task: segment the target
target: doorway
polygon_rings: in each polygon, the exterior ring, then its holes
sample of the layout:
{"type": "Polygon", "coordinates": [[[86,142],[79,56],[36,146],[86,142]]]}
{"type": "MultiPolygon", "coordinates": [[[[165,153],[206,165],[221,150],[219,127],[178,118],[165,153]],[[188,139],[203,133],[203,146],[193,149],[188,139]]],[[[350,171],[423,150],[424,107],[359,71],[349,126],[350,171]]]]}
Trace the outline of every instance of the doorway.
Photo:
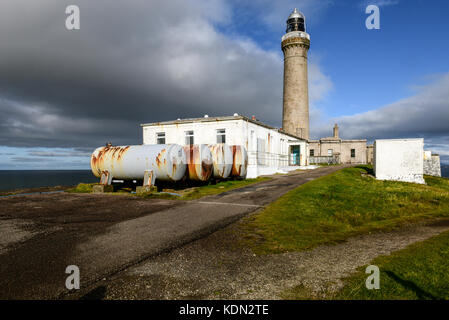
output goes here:
{"type": "Polygon", "coordinates": [[[298,145],[294,145],[290,147],[290,165],[300,165],[300,146],[298,145]]]}

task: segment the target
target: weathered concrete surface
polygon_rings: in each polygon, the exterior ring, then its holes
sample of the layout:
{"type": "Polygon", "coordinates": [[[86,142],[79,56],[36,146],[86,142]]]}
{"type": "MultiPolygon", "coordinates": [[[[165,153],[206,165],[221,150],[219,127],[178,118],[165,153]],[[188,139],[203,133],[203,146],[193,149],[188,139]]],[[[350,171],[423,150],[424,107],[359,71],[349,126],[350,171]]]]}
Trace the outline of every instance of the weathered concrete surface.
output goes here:
{"type": "Polygon", "coordinates": [[[15,219],[8,220],[4,220],[0,225],[0,254],[4,252],[16,244],[21,242],[31,237],[34,233],[30,231],[31,227],[29,222],[25,220],[15,219]]]}
{"type": "Polygon", "coordinates": [[[367,160],[367,164],[371,164],[372,165],[374,161],[374,145],[367,145],[366,147],[367,157],[366,155],[367,160]]]}
{"type": "MultiPolygon", "coordinates": [[[[65,268],[70,264],[76,264],[75,250],[78,244],[106,232],[109,227],[119,222],[151,214],[154,212],[183,204],[174,201],[160,200],[145,201],[136,197],[100,194],[70,194],[61,193],[55,194],[20,196],[8,198],[0,198],[0,224],[2,243],[5,244],[0,255],[0,299],[23,298],[53,298],[65,289],[65,268]]],[[[93,263],[95,258],[108,260],[108,257],[100,256],[94,254],[93,263]]],[[[82,279],[85,275],[83,271],[84,266],[80,265],[82,279]]]]}
{"type": "Polygon", "coordinates": [[[441,170],[440,159],[439,155],[434,154],[427,158],[425,157],[423,161],[424,161],[423,166],[423,173],[426,175],[441,177],[441,170]]]}
{"type": "MultiPolygon", "coordinates": [[[[80,269],[82,287],[122,270],[149,257],[180,246],[194,240],[205,236],[235,221],[241,217],[273,201],[286,192],[306,182],[338,170],[343,167],[322,167],[312,171],[294,173],[284,176],[274,176],[273,180],[189,202],[162,200],[144,200],[129,196],[94,194],[59,194],[27,196],[0,199],[0,224],[11,223],[11,218],[30,222],[36,235],[11,247],[0,255],[0,299],[22,298],[55,298],[67,293],[65,286],[65,270],[68,265],[77,265],[80,269]]],[[[21,228],[18,224],[13,228],[21,228]]]]}
{"type": "Polygon", "coordinates": [[[149,260],[111,278],[96,284],[85,296],[86,298],[109,299],[286,299],[290,291],[300,285],[303,289],[305,298],[329,298],[344,285],[342,279],[356,272],[357,268],[368,264],[379,255],[387,255],[418,241],[422,241],[449,230],[449,218],[430,223],[410,225],[398,230],[361,235],[335,245],[323,245],[307,251],[265,255],[254,255],[252,251],[235,244],[238,240],[233,238],[238,232],[234,224],[209,236],[149,260]]]}
{"type": "Polygon", "coordinates": [[[374,171],[376,179],[383,180],[388,180],[410,182],[424,184],[425,182],[423,178],[423,155],[424,139],[420,138],[414,139],[383,139],[375,140],[374,145],[374,171]]]}
{"type": "Polygon", "coordinates": [[[99,184],[101,185],[94,185],[91,192],[96,193],[113,192],[113,188],[114,189],[112,185],[105,185],[99,184]]]}

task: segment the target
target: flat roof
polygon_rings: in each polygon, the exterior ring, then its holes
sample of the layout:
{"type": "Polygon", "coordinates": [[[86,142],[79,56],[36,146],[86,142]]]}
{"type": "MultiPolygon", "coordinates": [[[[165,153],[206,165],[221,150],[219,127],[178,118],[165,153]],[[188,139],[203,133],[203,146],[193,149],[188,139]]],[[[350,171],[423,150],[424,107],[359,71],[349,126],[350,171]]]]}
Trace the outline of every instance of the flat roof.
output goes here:
{"type": "Polygon", "coordinates": [[[307,141],[307,140],[296,136],[286,132],[278,128],[273,127],[256,120],[251,119],[245,116],[239,115],[235,116],[226,116],[212,117],[192,118],[180,119],[168,121],[156,122],[150,123],[146,123],[139,125],[142,127],[152,126],[169,125],[184,124],[188,123],[207,122],[229,121],[238,120],[243,120],[264,127],[268,129],[274,130],[280,133],[291,137],[297,140],[307,141]]]}
{"type": "Polygon", "coordinates": [[[396,138],[394,139],[377,139],[374,141],[424,141],[424,138],[396,138]]]}
{"type": "Polygon", "coordinates": [[[365,142],[368,140],[364,139],[345,139],[329,137],[325,137],[327,138],[322,138],[318,140],[309,140],[309,143],[321,143],[321,141],[328,143],[340,143],[359,142],[365,142]]]}
{"type": "Polygon", "coordinates": [[[320,138],[320,140],[330,141],[334,140],[335,141],[341,141],[342,139],[338,137],[322,137],[324,138],[320,138]]]}

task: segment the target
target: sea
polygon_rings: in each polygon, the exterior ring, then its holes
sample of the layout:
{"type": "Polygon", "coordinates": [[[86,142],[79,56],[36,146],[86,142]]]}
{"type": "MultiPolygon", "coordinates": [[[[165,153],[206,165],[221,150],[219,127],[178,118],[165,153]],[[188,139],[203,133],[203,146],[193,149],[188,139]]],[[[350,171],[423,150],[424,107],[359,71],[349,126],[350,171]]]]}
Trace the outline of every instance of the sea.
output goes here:
{"type": "Polygon", "coordinates": [[[449,178],[449,165],[441,165],[441,171],[442,177],[446,177],[449,178]]]}
{"type": "Polygon", "coordinates": [[[10,190],[26,188],[31,188],[57,186],[74,186],[81,182],[86,183],[98,182],[100,179],[94,176],[91,170],[0,170],[0,190],[10,190]]]}
{"type": "MultiPolygon", "coordinates": [[[[0,170],[0,190],[11,190],[25,188],[50,187],[53,186],[73,186],[79,183],[90,183],[97,182],[100,180],[92,174],[91,170],[0,170]]],[[[449,178],[449,165],[441,165],[442,176],[449,178]]]]}

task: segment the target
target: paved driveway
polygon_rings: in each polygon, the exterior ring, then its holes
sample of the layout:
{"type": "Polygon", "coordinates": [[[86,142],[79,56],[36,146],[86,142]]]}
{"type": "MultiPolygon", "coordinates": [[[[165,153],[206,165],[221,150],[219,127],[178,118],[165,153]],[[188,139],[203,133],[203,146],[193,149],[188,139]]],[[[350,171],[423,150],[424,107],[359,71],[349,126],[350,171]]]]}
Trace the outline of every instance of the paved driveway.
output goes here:
{"type": "Polygon", "coordinates": [[[159,254],[205,236],[272,202],[288,191],[304,183],[343,168],[340,166],[331,166],[305,172],[292,173],[288,175],[276,175],[270,180],[195,201],[146,200],[124,195],[56,194],[23,196],[0,199],[0,299],[29,298],[35,299],[60,297],[67,293],[65,286],[65,270],[68,265],[77,265],[80,269],[82,286],[84,287],[155,255],[159,254]]]}

